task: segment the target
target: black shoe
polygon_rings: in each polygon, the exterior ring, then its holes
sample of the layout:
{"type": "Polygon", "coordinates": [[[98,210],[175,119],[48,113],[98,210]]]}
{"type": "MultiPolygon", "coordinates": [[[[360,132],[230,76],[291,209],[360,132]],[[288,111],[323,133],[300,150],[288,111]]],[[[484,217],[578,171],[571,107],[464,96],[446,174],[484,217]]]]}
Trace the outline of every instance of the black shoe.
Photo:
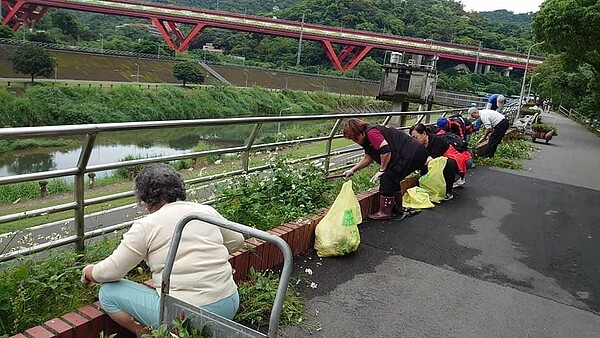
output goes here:
{"type": "Polygon", "coordinates": [[[404,210],[400,217],[400,221],[406,218],[411,217],[415,215],[420,213],[422,211],[419,209],[404,209],[404,210]]]}
{"type": "Polygon", "coordinates": [[[442,201],[448,201],[453,199],[454,197],[455,196],[451,193],[446,193],[444,199],[443,197],[442,201]]]}

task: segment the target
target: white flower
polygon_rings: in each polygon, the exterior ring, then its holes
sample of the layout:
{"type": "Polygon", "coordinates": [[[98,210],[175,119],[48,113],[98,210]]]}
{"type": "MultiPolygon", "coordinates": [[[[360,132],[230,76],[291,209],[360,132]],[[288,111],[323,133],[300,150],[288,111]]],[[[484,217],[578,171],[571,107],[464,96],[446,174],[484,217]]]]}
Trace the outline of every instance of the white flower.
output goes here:
{"type": "Polygon", "coordinates": [[[314,289],[318,288],[317,287],[317,283],[311,282],[310,287],[314,289]]]}
{"type": "Polygon", "coordinates": [[[307,275],[312,275],[313,273],[312,269],[308,268],[306,268],[305,271],[305,273],[309,274],[307,275]]]}
{"type": "Polygon", "coordinates": [[[214,162],[217,166],[218,165],[222,163],[222,161],[223,160],[219,159],[214,162]]]}

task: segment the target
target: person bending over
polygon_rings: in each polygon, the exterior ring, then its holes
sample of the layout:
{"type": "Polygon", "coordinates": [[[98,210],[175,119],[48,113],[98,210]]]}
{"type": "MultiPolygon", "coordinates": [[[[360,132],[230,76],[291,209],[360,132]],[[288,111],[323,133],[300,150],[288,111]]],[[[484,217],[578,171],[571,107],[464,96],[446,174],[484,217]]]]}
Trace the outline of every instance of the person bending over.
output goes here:
{"type": "Polygon", "coordinates": [[[487,146],[482,157],[493,157],[495,154],[498,146],[501,142],[505,134],[509,127],[509,123],[504,115],[494,110],[486,109],[479,110],[475,107],[471,107],[468,111],[471,115],[473,119],[480,119],[481,123],[485,130],[483,137],[478,140],[478,144],[479,144],[489,139],[487,146]]]}
{"type": "MultiPolygon", "coordinates": [[[[138,201],[145,205],[150,214],[135,221],[131,227],[123,236],[121,243],[109,257],[95,264],[87,265],[82,272],[82,283],[102,283],[99,293],[99,299],[102,307],[114,321],[139,336],[150,327],[156,327],[159,323],[159,300],[162,272],[176,225],[183,216],[190,213],[201,213],[218,217],[222,217],[215,209],[209,206],[186,201],[186,192],[182,178],[171,166],[162,163],[147,165],[135,179],[135,191],[138,201]],[[133,268],[137,266],[142,260],[146,262],[152,273],[152,279],[156,288],[152,288],[122,278],[133,268]]],[[[238,250],[243,242],[242,234],[197,220],[193,220],[184,229],[172,271],[169,295],[230,319],[235,315],[239,305],[238,291],[232,275],[232,268],[228,260],[229,254],[238,250]]]]}
{"type": "MultiPolygon", "coordinates": [[[[444,168],[443,173],[446,185],[446,191],[444,201],[450,200],[454,198],[452,191],[454,182],[465,177],[467,167],[466,154],[460,153],[455,149],[442,137],[431,132],[428,127],[421,123],[411,127],[410,132],[411,136],[424,146],[426,147],[429,157],[427,162],[433,158],[444,156],[448,158],[444,168]]],[[[427,172],[427,167],[423,165],[422,172],[427,172]]]]}
{"type": "Polygon", "coordinates": [[[400,182],[411,173],[422,168],[427,159],[427,150],[418,142],[405,133],[394,128],[388,128],[384,126],[371,124],[357,118],[350,118],[344,125],[343,133],[345,138],[350,139],[361,146],[365,152],[363,158],[349,170],[344,173],[346,177],[352,176],[355,172],[368,166],[374,161],[380,165],[380,170],[373,176],[372,181],[380,179],[379,190],[380,194],[379,211],[373,214],[369,214],[367,218],[376,219],[390,219],[392,215],[392,210],[402,213],[402,197],[400,191],[400,182]]]}
{"type": "Polygon", "coordinates": [[[501,111],[503,107],[506,102],[506,98],[501,94],[494,94],[490,96],[486,105],[486,109],[489,109],[497,111],[501,111]]]}

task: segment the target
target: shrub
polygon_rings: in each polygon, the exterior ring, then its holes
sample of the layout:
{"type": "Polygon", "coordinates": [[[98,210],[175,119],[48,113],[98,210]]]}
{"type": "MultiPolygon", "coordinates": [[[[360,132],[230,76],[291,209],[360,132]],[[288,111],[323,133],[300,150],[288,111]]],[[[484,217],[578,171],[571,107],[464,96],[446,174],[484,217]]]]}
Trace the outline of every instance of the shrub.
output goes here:
{"type": "Polygon", "coordinates": [[[544,123],[539,123],[537,124],[532,124],[531,129],[533,131],[541,133],[547,133],[551,131],[552,131],[554,136],[557,136],[557,128],[554,126],[544,123]]]}
{"type": "Polygon", "coordinates": [[[325,193],[331,188],[331,184],[323,181],[324,171],[312,164],[302,168],[294,168],[283,159],[278,159],[272,166],[272,171],[270,175],[251,174],[233,179],[231,184],[220,189],[218,195],[220,200],[215,204],[215,208],[230,220],[263,230],[268,230],[284,223],[292,219],[312,213],[329,204],[325,193]]]}

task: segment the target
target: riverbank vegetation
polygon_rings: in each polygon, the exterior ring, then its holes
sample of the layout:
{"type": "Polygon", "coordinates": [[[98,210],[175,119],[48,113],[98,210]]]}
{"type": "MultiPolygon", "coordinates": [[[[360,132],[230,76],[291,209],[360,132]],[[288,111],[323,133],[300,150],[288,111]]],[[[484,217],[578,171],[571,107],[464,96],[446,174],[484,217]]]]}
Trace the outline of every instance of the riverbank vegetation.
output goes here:
{"type": "MultiPolygon", "coordinates": [[[[321,92],[305,92],[286,90],[276,92],[256,87],[242,89],[228,86],[184,88],[178,87],[159,87],[153,90],[141,89],[134,86],[123,86],[112,89],[55,87],[42,85],[29,88],[19,96],[0,94],[0,125],[13,127],[130,122],[254,116],[273,116],[285,109],[286,115],[303,115],[326,114],[353,107],[376,106],[388,107],[389,103],[362,96],[350,96],[321,92]]],[[[3,148],[7,148],[12,141],[4,141],[3,148]]]]}

